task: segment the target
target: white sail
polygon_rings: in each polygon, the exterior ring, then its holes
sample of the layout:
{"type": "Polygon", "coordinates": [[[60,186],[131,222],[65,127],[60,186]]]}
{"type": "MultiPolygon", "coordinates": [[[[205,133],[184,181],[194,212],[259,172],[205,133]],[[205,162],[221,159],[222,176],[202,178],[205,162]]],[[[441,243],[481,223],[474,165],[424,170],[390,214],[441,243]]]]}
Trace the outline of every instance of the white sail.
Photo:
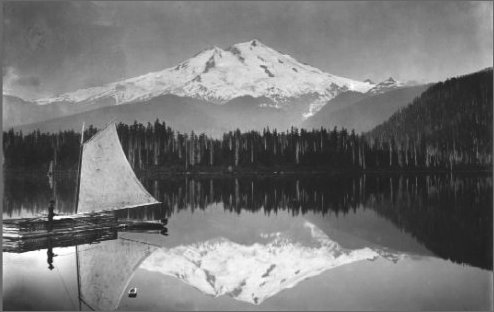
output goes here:
{"type": "Polygon", "coordinates": [[[159,203],[145,189],[136,176],[127,160],[120,143],[114,122],[103,130],[96,134],[87,142],[83,146],[78,203],[78,213],[120,209],[128,208],[159,203]]]}

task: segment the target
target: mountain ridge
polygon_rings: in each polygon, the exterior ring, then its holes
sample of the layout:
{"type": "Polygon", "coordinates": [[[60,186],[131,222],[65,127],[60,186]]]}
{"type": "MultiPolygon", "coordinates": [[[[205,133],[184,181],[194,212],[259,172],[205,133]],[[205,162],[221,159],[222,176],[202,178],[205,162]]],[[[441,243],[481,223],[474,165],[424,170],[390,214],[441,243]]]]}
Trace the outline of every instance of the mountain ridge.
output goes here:
{"type": "Polygon", "coordinates": [[[405,106],[427,89],[428,85],[419,85],[406,87],[392,88],[386,92],[380,93],[367,93],[363,94],[346,92],[339,95],[332,100],[313,116],[303,122],[302,127],[307,128],[318,128],[322,126],[328,128],[338,127],[340,128],[353,129],[358,133],[371,130],[374,127],[385,121],[394,113],[405,106]]]}
{"type": "Polygon", "coordinates": [[[33,102],[42,105],[58,102],[78,103],[82,105],[103,99],[113,99],[113,105],[118,105],[140,101],[166,94],[172,94],[200,99],[219,104],[223,104],[234,98],[248,95],[254,97],[267,97],[282,106],[290,98],[296,98],[310,93],[319,95],[313,103],[308,103],[305,111],[310,113],[322,106],[321,102],[329,100],[341,92],[349,90],[361,92],[366,92],[374,86],[373,84],[345,78],[330,74],[309,65],[299,62],[289,55],[281,53],[265,45],[256,39],[250,41],[232,45],[224,50],[215,46],[201,51],[194,56],[173,67],[96,87],[78,90],[50,98],[37,99],[33,102]]]}
{"type": "Polygon", "coordinates": [[[42,132],[56,132],[60,130],[73,130],[78,131],[84,121],[87,125],[91,124],[96,127],[102,127],[111,120],[131,124],[135,121],[142,123],[153,122],[157,119],[164,121],[176,130],[182,132],[194,132],[199,133],[203,132],[217,137],[224,133],[238,128],[245,131],[266,127],[283,129],[288,127],[286,122],[290,118],[284,111],[271,107],[259,107],[259,99],[253,98],[247,98],[251,105],[239,105],[244,103],[235,103],[235,99],[220,106],[209,102],[196,99],[167,94],[143,102],[131,104],[114,106],[108,106],[48,120],[14,127],[14,131],[20,130],[28,132],[38,129],[42,132]]]}

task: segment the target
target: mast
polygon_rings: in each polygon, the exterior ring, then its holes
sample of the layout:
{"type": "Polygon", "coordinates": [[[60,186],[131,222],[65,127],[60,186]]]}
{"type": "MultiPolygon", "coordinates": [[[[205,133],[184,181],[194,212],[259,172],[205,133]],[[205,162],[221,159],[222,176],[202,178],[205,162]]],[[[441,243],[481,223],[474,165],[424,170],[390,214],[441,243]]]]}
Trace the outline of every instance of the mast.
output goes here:
{"type": "Polygon", "coordinates": [[[58,212],[58,202],[56,196],[56,187],[55,172],[54,172],[56,164],[57,150],[57,146],[55,146],[54,150],[54,154],[53,161],[50,162],[50,169],[51,177],[53,185],[53,199],[55,202],[55,208],[58,212]]]}
{"type": "MultiPolygon", "coordinates": [[[[82,155],[83,143],[84,133],[84,129],[85,123],[83,122],[81,134],[81,138],[79,155],[78,164],[76,188],[75,205],[76,208],[75,211],[77,214],[78,200],[79,194],[80,178],[80,174],[82,155]]],[[[79,256],[78,249],[78,245],[75,246],[76,254],[77,283],[78,289],[78,295],[79,311],[82,311],[81,306],[80,280],[79,256]]]]}
{"type": "Polygon", "coordinates": [[[78,163],[77,180],[76,185],[75,208],[76,206],[75,213],[77,213],[78,209],[79,196],[80,180],[81,163],[82,159],[83,144],[84,136],[84,130],[85,124],[83,121],[81,135],[80,149],[78,163]]]}
{"type": "Polygon", "coordinates": [[[80,311],[82,311],[81,306],[81,297],[80,280],[80,273],[79,262],[78,245],[76,245],[76,259],[77,277],[78,294],[79,310],[80,311]]]}
{"type": "Polygon", "coordinates": [[[95,309],[83,299],[82,300],[81,293],[81,288],[80,269],[79,254],[78,249],[78,245],[76,245],[76,261],[77,277],[78,295],[79,311],[82,311],[82,303],[84,303],[90,310],[95,311],[95,309]]]}

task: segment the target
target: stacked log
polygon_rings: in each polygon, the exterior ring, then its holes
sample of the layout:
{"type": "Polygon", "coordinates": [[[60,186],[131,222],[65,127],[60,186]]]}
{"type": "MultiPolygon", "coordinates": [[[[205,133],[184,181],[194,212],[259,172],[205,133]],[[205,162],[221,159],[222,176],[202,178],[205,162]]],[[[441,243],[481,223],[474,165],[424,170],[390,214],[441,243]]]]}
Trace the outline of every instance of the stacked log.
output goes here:
{"type": "Polygon", "coordinates": [[[3,240],[2,248],[3,252],[21,253],[35,250],[39,250],[49,248],[54,248],[67,247],[77,245],[91,244],[103,241],[117,239],[118,235],[117,230],[112,229],[108,230],[97,230],[82,232],[78,232],[70,234],[64,235],[47,236],[34,238],[25,238],[21,239],[17,238],[13,239],[5,238],[3,240]]]}
{"type": "Polygon", "coordinates": [[[119,226],[116,216],[112,213],[99,213],[97,214],[86,214],[58,217],[51,221],[46,218],[39,218],[9,219],[3,220],[3,237],[11,239],[22,239],[61,235],[66,235],[83,232],[111,229],[119,226]]]}
{"type": "Polygon", "coordinates": [[[112,212],[90,213],[56,217],[50,222],[47,217],[12,219],[7,219],[3,221],[3,241],[2,248],[4,252],[23,252],[48,248],[63,247],[93,243],[105,240],[116,239],[118,235],[118,231],[131,231],[136,230],[149,232],[150,231],[162,231],[166,222],[156,221],[147,222],[129,219],[120,219],[112,212]]]}

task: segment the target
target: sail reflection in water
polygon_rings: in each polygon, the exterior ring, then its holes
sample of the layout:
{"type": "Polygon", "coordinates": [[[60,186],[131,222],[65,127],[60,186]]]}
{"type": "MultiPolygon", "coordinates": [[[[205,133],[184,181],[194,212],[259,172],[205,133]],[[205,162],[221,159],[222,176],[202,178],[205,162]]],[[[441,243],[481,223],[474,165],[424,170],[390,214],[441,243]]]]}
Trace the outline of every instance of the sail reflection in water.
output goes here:
{"type": "Polygon", "coordinates": [[[148,257],[156,248],[150,245],[140,243],[122,239],[103,241],[96,245],[86,245],[77,250],[78,266],[79,266],[80,300],[91,309],[96,310],[116,310],[120,301],[126,290],[127,284],[142,261],[148,257]]]}

